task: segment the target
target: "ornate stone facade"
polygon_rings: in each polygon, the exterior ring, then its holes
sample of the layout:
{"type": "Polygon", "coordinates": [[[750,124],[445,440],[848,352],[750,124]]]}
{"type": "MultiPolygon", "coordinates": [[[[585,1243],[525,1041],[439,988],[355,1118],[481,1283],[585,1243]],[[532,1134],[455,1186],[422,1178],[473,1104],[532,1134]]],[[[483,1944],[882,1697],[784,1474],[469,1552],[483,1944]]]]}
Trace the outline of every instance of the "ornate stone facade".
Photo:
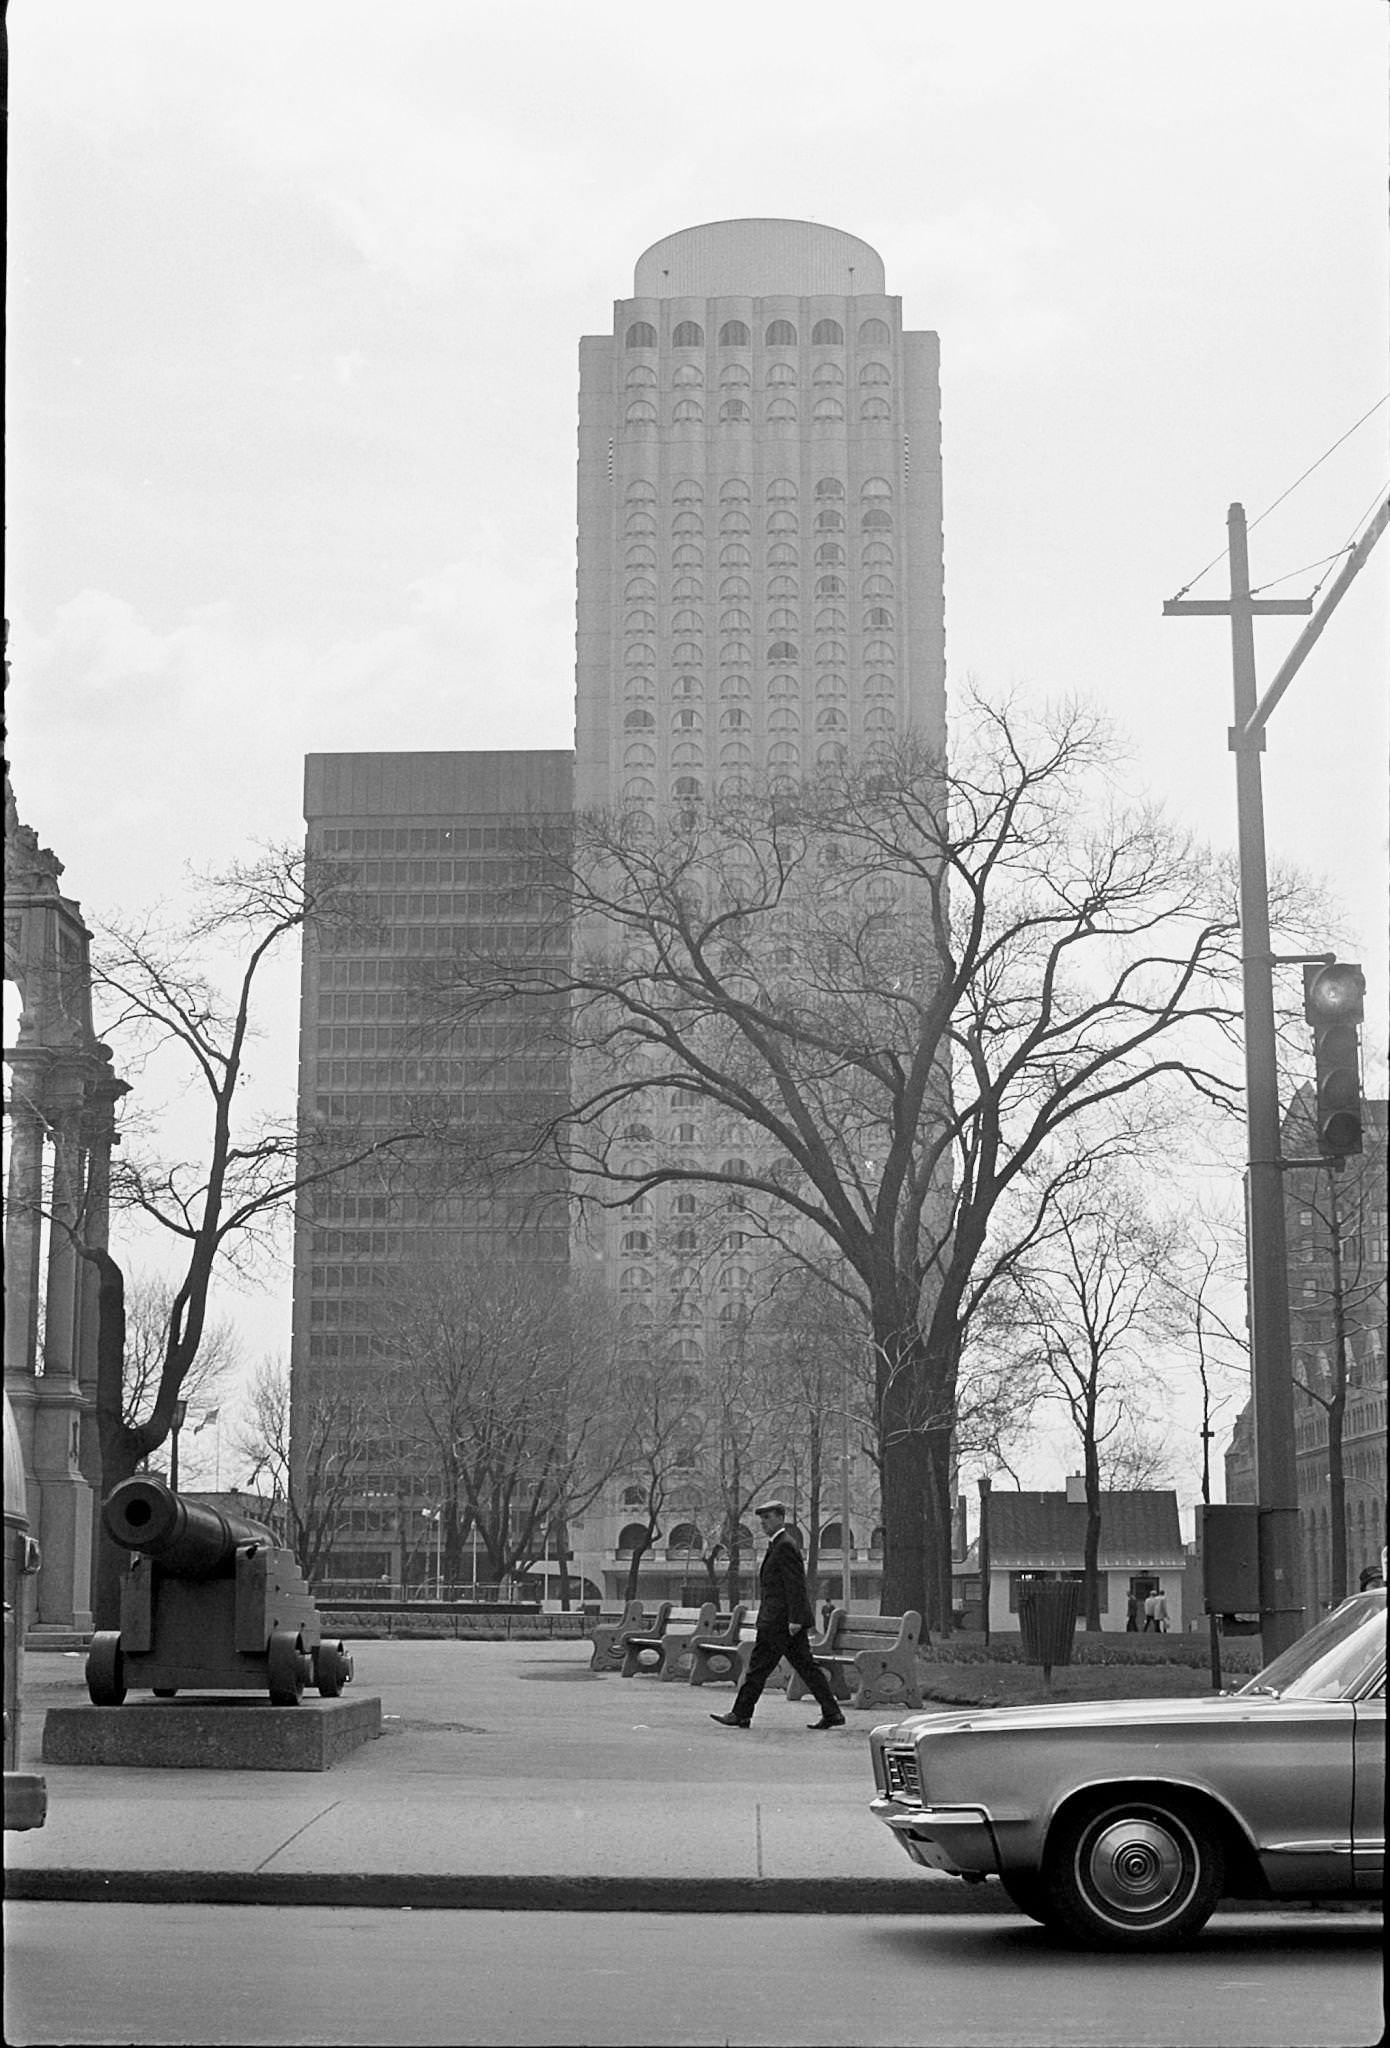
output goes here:
{"type": "Polygon", "coordinates": [[[76,901],[60,893],[61,861],[21,822],[8,778],[5,785],[5,977],[18,987],[22,1008],[13,1042],[4,1046],[9,1155],[5,1242],[5,1381],[22,1445],[30,1525],[43,1554],[30,1621],[39,1633],[90,1628],[94,1497],[101,1481],[95,1415],[98,1275],[80,1248],[105,1248],[108,1234],[110,1165],[116,1104],[128,1085],[114,1078],[110,1049],[97,1041],[91,1019],[89,937],[76,901]]]}

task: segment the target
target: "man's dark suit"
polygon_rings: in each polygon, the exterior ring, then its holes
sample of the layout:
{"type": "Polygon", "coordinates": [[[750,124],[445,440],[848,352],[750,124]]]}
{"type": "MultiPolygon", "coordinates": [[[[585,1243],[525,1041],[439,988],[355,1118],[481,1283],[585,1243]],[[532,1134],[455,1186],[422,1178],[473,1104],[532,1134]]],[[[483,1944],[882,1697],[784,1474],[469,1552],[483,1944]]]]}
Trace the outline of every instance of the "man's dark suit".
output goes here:
{"type": "Polygon", "coordinates": [[[825,1673],[816,1665],[809,1651],[807,1631],[814,1623],[803,1559],[785,1526],[772,1535],[760,1569],[760,1605],[754,1645],[746,1673],[730,1713],[739,1721],[748,1722],[769,1676],[783,1656],[802,1678],[826,1717],[837,1721],[842,1715],[825,1673]],[[793,1634],[793,1623],[802,1625],[793,1634]]]}

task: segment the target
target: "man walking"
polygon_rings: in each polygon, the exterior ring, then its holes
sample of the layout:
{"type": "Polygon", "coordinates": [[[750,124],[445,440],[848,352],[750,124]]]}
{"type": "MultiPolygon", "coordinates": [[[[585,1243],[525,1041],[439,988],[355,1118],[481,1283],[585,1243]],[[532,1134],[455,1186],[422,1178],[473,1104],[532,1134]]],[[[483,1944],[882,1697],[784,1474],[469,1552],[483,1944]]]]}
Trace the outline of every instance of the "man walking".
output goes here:
{"type": "Polygon", "coordinates": [[[814,1622],[802,1557],[786,1525],[786,1507],[780,1500],[770,1500],[755,1509],[768,1545],[760,1570],[760,1604],[754,1644],[746,1673],[729,1713],[710,1717],[721,1725],[748,1729],[758,1700],[771,1673],[784,1656],[805,1683],[821,1709],[821,1719],[807,1726],[819,1730],[843,1726],[845,1719],[833,1695],[829,1680],[811,1656],[806,1631],[814,1622]]]}

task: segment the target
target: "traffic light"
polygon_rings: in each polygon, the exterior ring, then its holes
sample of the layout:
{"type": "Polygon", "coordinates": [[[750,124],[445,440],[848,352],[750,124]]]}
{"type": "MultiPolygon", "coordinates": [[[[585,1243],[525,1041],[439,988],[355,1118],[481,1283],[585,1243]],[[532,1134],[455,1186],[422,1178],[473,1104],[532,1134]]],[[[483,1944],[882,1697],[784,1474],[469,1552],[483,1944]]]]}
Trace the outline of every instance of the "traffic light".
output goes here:
{"type": "Polygon", "coordinates": [[[1364,1012],[1365,978],[1359,964],[1336,962],[1304,968],[1305,1016],[1312,1027],[1314,1039],[1316,1103],[1315,1125],[1318,1150],[1325,1158],[1340,1159],[1362,1152],[1362,1103],[1358,1029],[1364,1012]]]}

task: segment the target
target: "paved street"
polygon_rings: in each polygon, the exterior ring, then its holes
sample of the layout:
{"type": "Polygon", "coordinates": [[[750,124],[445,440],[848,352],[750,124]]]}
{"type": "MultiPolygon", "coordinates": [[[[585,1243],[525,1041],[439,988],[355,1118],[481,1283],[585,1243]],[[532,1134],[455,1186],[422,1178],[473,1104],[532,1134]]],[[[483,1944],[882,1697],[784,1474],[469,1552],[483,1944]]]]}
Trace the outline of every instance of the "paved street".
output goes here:
{"type": "Polygon", "coordinates": [[[1154,1959],[1069,1953],[1014,1916],[905,1918],[455,1913],[253,1908],[24,1905],[9,1908],[5,2038],[17,2048],[62,2044],[317,2044],[626,2044],[740,2044],[772,2048],[1113,2048],[1356,2048],[1381,2038],[1379,1929],[1371,1917],[1232,1916],[1213,1923],[1191,1953],[1154,1959]]]}

